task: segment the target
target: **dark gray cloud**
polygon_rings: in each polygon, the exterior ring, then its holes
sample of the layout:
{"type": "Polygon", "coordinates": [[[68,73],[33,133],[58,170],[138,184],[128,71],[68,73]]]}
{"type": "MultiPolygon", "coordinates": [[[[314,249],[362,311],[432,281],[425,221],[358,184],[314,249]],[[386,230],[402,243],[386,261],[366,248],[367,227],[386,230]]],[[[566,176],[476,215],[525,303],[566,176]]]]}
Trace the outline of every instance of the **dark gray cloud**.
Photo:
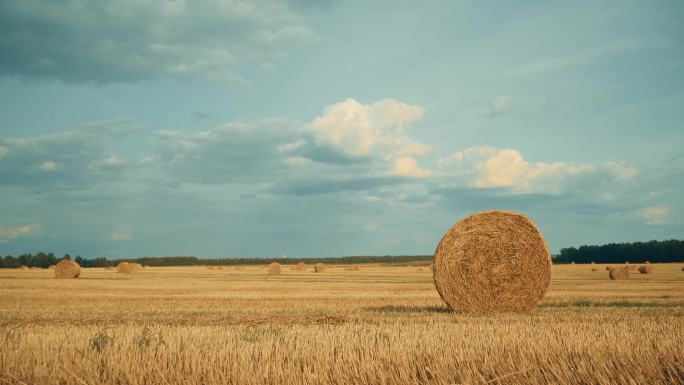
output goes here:
{"type": "Polygon", "coordinates": [[[81,185],[109,179],[120,175],[128,169],[129,161],[116,154],[108,152],[109,147],[124,136],[140,129],[140,125],[135,121],[128,119],[115,120],[87,123],[78,128],[67,131],[27,138],[0,138],[0,185],[10,185],[17,184],[41,188],[49,184],[52,188],[77,188],[81,185]]]}
{"type": "Polygon", "coordinates": [[[276,0],[246,1],[222,1],[206,0],[187,2],[183,0],[129,1],[116,2],[90,1],[37,0],[29,2],[0,1],[0,75],[30,78],[51,78],[73,83],[87,82],[106,83],[139,80],[163,76],[178,77],[199,77],[222,81],[240,80],[240,67],[254,63],[269,62],[283,50],[313,40],[315,35],[302,19],[293,13],[287,4],[276,0]]]}

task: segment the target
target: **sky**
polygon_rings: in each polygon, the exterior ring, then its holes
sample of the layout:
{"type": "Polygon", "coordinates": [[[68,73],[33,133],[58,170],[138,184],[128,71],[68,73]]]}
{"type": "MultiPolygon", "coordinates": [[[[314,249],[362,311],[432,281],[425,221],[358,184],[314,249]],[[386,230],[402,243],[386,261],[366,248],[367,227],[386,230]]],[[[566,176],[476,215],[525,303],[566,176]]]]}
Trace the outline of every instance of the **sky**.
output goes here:
{"type": "Polygon", "coordinates": [[[566,246],[684,238],[684,22],[683,1],[329,1],[124,0],[120,1],[33,0],[0,3],[0,255],[42,251],[114,258],[194,254],[203,258],[431,254],[444,233],[462,217],[476,211],[498,209],[523,212],[534,220],[554,253],[566,246]]]}

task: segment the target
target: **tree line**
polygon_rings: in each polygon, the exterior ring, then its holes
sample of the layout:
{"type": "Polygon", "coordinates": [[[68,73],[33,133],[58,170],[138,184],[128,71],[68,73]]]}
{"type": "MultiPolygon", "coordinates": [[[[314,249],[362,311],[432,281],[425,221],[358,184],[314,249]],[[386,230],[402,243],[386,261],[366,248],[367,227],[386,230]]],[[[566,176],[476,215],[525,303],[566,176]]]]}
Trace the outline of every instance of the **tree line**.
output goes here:
{"type": "MultiPolygon", "coordinates": [[[[364,263],[398,263],[402,264],[414,262],[429,262],[433,259],[431,255],[405,256],[391,256],[353,256],[326,258],[236,258],[202,259],[192,256],[149,257],[130,259],[119,259],[113,260],[103,257],[90,259],[76,256],[73,260],[83,267],[103,267],[114,266],[121,262],[136,262],[146,266],[184,266],[199,265],[222,266],[267,264],[273,262],[284,264],[295,264],[301,262],[312,264],[317,263],[353,264],[364,263]]],[[[8,255],[0,259],[0,268],[17,268],[21,266],[46,268],[57,263],[63,259],[72,259],[69,253],[59,258],[52,253],[39,252],[35,254],[23,254],[16,257],[8,255]]]]}
{"type": "MultiPolygon", "coordinates": [[[[308,263],[356,264],[369,263],[388,263],[392,264],[425,263],[432,261],[433,255],[373,256],[351,256],[327,258],[235,258],[203,259],[192,256],[148,257],[132,259],[121,259],[113,260],[103,257],[89,259],[77,255],[73,260],[83,267],[101,267],[114,266],[122,261],[135,262],[148,266],[180,266],[203,265],[219,266],[264,264],[275,262],[283,264],[308,263]]],[[[603,245],[583,245],[578,248],[572,247],[561,249],[560,254],[554,257],[554,263],[588,263],[592,262],[601,263],[621,263],[625,262],[638,263],[647,261],[664,263],[684,261],[684,240],[675,240],[657,241],[653,240],[648,242],[618,243],[611,243],[603,245]]],[[[35,254],[23,254],[16,257],[8,255],[0,259],[0,268],[17,268],[21,266],[46,268],[57,263],[62,259],[73,259],[68,253],[60,258],[51,253],[39,252],[35,254]]]]}
{"type": "Polygon", "coordinates": [[[577,248],[573,247],[561,249],[560,253],[554,260],[554,262],[563,263],[588,263],[592,262],[601,263],[622,263],[626,262],[635,263],[641,263],[646,261],[663,263],[678,262],[684,261],[684,241],[680,240],[671,240],[659,241],[653,240],[648,242],[616,243],[611,243],[603,245],[584,245],[577,248]]]}

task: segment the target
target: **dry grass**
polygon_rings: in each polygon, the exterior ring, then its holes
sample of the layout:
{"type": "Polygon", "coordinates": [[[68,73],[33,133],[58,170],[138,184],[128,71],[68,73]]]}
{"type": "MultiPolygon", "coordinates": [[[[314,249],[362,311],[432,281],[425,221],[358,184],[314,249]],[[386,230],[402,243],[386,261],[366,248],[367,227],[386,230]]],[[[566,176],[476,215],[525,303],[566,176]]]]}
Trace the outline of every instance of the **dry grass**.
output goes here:
{"type": "Polygon", "coordinates": [[[263,267],[218,271],[204,267],[148,268],[135,275],[124,275],[102,269],[83,269],[79,280],[54,280],[52,270],[0,270],[0,384],[357,384],[616,384],[681,384],[684,380],[684,358],[681,353],[684,336],[684,276],[681,265],[657,265],[651,274],[638,274],[625,281],[610,281],[604,271],[595,272],[579,265],[554,266],[551,287],[541,305],[529,313],[493,315],[450,313],[434,289],[431,272],[399,267],[365,266],[358,272],[330,269],[323,275],[291,271],[277,277],[264,276],[263,267]]]}

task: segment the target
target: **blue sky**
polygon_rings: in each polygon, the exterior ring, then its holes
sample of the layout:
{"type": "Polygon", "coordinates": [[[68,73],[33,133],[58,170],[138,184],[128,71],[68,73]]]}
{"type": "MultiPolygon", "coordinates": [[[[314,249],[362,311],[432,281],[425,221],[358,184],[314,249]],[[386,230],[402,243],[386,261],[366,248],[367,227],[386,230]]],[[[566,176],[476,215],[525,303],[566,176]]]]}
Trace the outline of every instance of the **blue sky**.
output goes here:
{"type": "Polygon", "coordinates": [[[684,234],[682,190],[684,186],[684,90],[684,5],[678,1],[525,1],[361,2],[351,1],[165,1],[59,1],[1,2],[0,12],[0,255],[43,250],[87,256],[127,257],[173,255],[212,257],[332,256],[378,254],[430,254],[448,227],[470,212],[487,209],[513,209],[530,215],[541,229],[553,251],[580,244],[678,238],[684,234]]]}

